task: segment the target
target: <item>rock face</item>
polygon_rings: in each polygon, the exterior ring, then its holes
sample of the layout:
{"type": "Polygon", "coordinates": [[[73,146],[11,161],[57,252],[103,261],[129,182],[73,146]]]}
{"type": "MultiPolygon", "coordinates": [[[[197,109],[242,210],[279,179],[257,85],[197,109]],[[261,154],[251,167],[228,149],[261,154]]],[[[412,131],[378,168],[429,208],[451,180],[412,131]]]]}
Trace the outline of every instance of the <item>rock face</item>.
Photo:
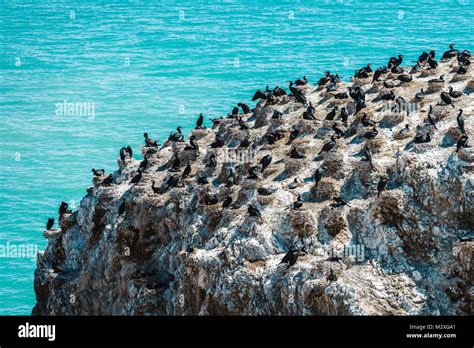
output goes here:
{"type": "Polygon", "coordinates": [[[381,81],[393,79],[395,94],[416,107],[408,114],[391,110],[379,95],[387,92],[381,82],[372,83],[372,78],[336,83],[337,91],[329,93],[324,87],[299,86],[315,109],[315,120],[303,119],[304,105],[291,96],[279,96],[275,102],[260,101],[252,114],[241,115],[246,129],[234,117],[225,118],[211,129],[193,129],[200,150],[186,148],[188,142],[168,142],[155,153],[148,155],[148,166],[138,184],[131,184],[140,162],[134,159],[119,160],[119,170],[113,174],[111,186],[103,185],[104,176],[94,178],[93,187],[74,212],[63,215],[59,231],[47,231],[48,245],[38,256],[35,278],[36,305],[32,314],[45,315],[448,315],[472,314],[474,244],[472,237],[474,228],[473,147],[463,147],[456,153],[456,143],[461,135],[456,122],[457,109],[464,108],[466,134],[473,140],[474,130],[472,112],[474,84],[471,69],[463,76],[453,72],[458,63],[453,59],[439,64],[435,72],[424,69],[408,83],[399,82],[393,73],[382,75],[381,81]],[[335,99],[331,94],[347,91],[348,86],[360,86],[365,91],[366,107],[355,116],[354,99],[335,99]],[[346,132],[333,149],[319,154],[324,143],[329,142],[334,122],[346,132]],[[427,92],[422,100],[414,101],[415,93],[434,84],[429,81],[444,73],[445,83],[434,93],[427,92]],[[249,169],[269,153],[273,157],[270,165],[254,179],[249,179],[249,169]],[[450,86],[465,93],[451,105],[443,105],[439,95],[450,86]],[[378,135],[368,141],[361,136],[373,128],[363,126],[360,116],[364,113],[377,124],[378,135]],[[189,162],[192,169],[190,175],[175,187],[166,188],[164,184],[172,174],[180,176],[189,162]],[[304,251],[292,266],[280,262],[291,247],[304,251]],[[431,131],[431,142],[418,144],[413,143],[415,132],[431,131]],[[377,196],[377,184],[382,174],[388,177],[387,188],[377,196]],[[317,186],[312,177],[321,164],[327,168],[317,186]],[[271,144],[265,136],[278,130],[283,136],[271,144]],[[224,139],[224,147],[211,148],[217,133],[224,139]],[[426,124],[430,104],[437,130],[426,124]],[[341,196],[350,205],[332,206],[334,196],[341,196]],[[260,210],[262,218],[249,216],[248,204],[260,210]],[[341,121],[340,110],[345,105],[349,113],[348,124],[341,121]],[[339,108],[334,121],[324,119],[336,104],[339,108]],[[180,160],[179,172],[170,172],[171,165],[176,155],[180,160]],[[306,157],[301,159],[288,157],[293,147],[306,157]],[[372,151],[372,165],[362,157],[366,147],[372,151]],[[261,186],[276,191],[267,196],[256,193],[261,186]],[[206,204],[205,196],[217,195],[218,204],[206,204]],[[304,204],[300,209],[291,209],[299,194],[304,204]],[[229,196],[233,199],[231,206],[222,209],[222,201],[229,196]],[[292,129],[300,129],[299,135],[290,143],[289,137],[292,129]],[[211,153],[216,155],[217,167],[209,167],[211,153]],[[208,184],[199,184],[197,178],[203,174],[208,178],[208,184]],[[247,149],[238,146],[245,138],[252,143],[247,149]],[[152,189],[152,181],[163,191],[156,194],[152,189]],[[276,109],[283,114],[279,119],[271,118],[276,109]],[[407,122],[411,126],[407,133],[400,132],[407,122]],[[331,272],[337,279],[327,279],[331,272]]]}

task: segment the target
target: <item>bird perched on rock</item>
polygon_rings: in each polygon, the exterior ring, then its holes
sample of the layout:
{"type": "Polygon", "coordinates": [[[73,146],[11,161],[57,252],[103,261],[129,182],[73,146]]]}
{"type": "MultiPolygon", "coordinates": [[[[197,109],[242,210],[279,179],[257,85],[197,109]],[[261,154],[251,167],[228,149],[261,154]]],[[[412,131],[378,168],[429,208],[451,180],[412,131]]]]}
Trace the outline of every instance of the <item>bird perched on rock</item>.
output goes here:
{"type": "Polygon", "coordinates": [[[261,187],[257,189],[257,193],[263,196],[268,196],[273,194],[276,190],[277,189],[273,189],[264,187],[261,187]]]}
{"type": "Polygon", "coordinates": [[[249,216],[254,217],[256,217],[262,220],[262,216],[260,211],[254,206],[249,204],[248,207],[248,212],[249,216]]]}
{"type": "Polygon", "coordinates": [[[293,209],[299,209],[303,206],[303,202],[301,196],[302,195],[298,195],[296,200],[297,201],[293,202],[293,209]]]}
{"type": "Polygon", "coordinates": [[[336,139],[334,135],[332,135],[330,139],[331,139],[330,141],[324,144],[319,154],[329,151],[335,147],[336,143],[336,139]]]}
{"type": "Polygon", "coordinates": [[[151,140],[153,139],[149,138],[148,133],[144,133],[145,143],[147,147],[158,147],[159,145],[157,140],[151,140]]]}
{"type": "Polygon", "coordinates": [[[462,134],[465,134],[464,122],[463,111],[464,110],[460,109],[457,116],[457,121],[458,129],[460,130],[462,134]]]}
{"type": "Polygon", "coordinates": [[[322,165],[315,171],[314,175],[315,185],[315,187],[317,187],[324,174],[327,169],[328,168],[324,165],[322,165]]]}
{"type": "Polygon", "coordinates": [[[265,155],[260,161],[261,166],[262,164],[261,173],[263,173],[266,168],[271,164],[272,160],[272,156],[270,155],[265,155]]]}
{"type": "Polygon", "coordinates": [[[54,218],[48,218],[48,220],[46,226],[46,230],[49,230],[47,231],[51,230],[54,224],[54,218]]]}
{"type": "Polygon", "coordinates": [[[200,113],[196,122],[196,126],[195,128],[197,129],[201,129],[203,124],[204,118],[203,114],[201,113],[200,113]]]}
{"type": "Polygon", "coordinates": [[[192,169],[190,163],[188,163],[183,172],[181,177],[183,178],[181,179],[184,179],[188,177],[191,172],[192,169]]]}
{"type": "Polygon", "coordinates": [[[379,197],[381,192],[385,189],[388,182],[388,177],[384,176],[382,176],[379,181],[377,185],[377,191],[378,189],[377,197],[379,197]]]}
{"type": "Polygon", "coordinates": [[[326,279],[330,282],[338,281],[337,280],[337,276],[333,273],[332,269],[331,269],[329,274],[326,279]]]}
{"type": "Polygon", "coordinates": [[[94,176],[99,177],[104,175],[105,174],[105,170],[104,169],[100,169],[96,170],[94,167],[92,170],[94,176]]]}
{"type": "Polygon", "coordinates": [[[300,250],[295,249],[291,247],[287,254],[284,256],[280,263],[281,264],[287,263],[287,269],[294,265],[297,261],[300,256],[304,256],[308,254],[307,253],[305,249],[303,248],[300,250]]]}
{"type": "Polygon", "coordinates": [[[456,152],[460,152],[458,151],[463,147],[467,147],[468,145],[468,136],[465,134],[463,134],[457,142],[457,147],[456,152]]]}
{"type": "Polygon", "coordinates": [[[129,182],[132,184],[136,184],[141,180],[142,176],[142,170],[139,168],[136,175],[132,177],[131,181],[129,182]]]}
{"type": "Polygon", "coordinates": [[[337,196],[333,198],[334,203],[330,205],[333,207],[331,208],[335,208],[340,207],[345,205],[350,206],[345,200],[340,197],[337,196]]]}

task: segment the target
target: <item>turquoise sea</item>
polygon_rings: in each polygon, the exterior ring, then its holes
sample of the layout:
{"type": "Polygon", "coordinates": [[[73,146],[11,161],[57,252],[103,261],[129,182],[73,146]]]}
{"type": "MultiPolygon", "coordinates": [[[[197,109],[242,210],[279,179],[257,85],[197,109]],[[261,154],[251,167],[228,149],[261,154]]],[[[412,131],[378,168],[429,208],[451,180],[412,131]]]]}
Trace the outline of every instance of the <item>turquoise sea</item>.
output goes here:
{"type": "Polygon", "coordinates": [[[345,80],[357,69],[370,62],[376,67],[385,64],[389,57],[403,53],[408,61],[415,60],[422,50],[436,49],[438,59],[452,41],[457,48],[474,50],[474,0],[398,1],[328,0],[279,0],[119,1],[2,1],[0,8],[0,315],[29,315],[35,303],[33,285],[34,259],[5,253],[6,249],[30,244],[42,250],[47,243],[42,234],[48,217],[57,217],[59,203],[64,200],[75,206],[91,183],[91,168],[104,168],[107,172],[115,170],[119,147],[130,145],[139,153],[144,131],[161,141],[179,124],[188,132],[201,111],[211,118],[228,113],[237,102],[248,102],[256,89],[274,85],[287,86],[287,81],[307,75],[313,83],[327,70],[338,72],[345,80]],[[58,104],[69,103],[89,103],[90,114],[61,115],[58,104]]]}

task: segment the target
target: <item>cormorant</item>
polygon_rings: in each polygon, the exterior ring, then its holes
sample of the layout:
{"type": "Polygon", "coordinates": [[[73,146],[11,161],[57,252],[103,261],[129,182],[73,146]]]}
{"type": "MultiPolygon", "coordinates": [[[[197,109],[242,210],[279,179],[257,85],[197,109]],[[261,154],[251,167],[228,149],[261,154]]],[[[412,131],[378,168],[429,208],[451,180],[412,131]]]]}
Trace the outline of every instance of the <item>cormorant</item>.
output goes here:
{"type": "Polygon", "coordinates": [[[390,68],[394,66],[400,66],[403,60],[403,55],[398,55],[398,57],[396,58],[394,57],[390,58],[390,59],[387,65],[390,68]]]}
{"type": "Polygon", "coordinates": [[[215,168],[217,165],[217,161],[216,156],[213,152],[213,154],[211,154],[209,158],[209,162],[208,166],[212,168],[215,168]]]}
{"type": "Polygon", "coordinates": [[[158,143],[156,140],[151,140],[153,139],[149,138],[148,133],[145,132],[144,134],[145,142],[146,146],[149,147],[158,147],[159,144],[158,143]]]}
{"type": "Polygon", "coordinates": [[[376,126],[376,122],[369,119],[368,120],[367,114],[364,113],[361,119],[361,122],[364,127],[370,127],[368,126],[374,127],[376,126]]]}
{"type": "Polygon", "coordinates": [[[173,133],[170,133],[170,135],[168,139],[170,141],[176,142],[181,141],[184,139],[180,126],[178,126],[177,129],[177,131],[173,133]]]}
{"type": "Polygon", "coordinates": [[[335,147],[336,143],[336,139],[334,135],[332,135],[330,139],[332,140],[324,144],[320,152],[318,153],[321,154],[323,152],[329,151],[333,148],[335,147]]]}
{"type": "Polygon", "coordinates": [[[385,189],[388,182],[388,177],[384,176],[382,176],[379,181],[377,185],[377,188],[378,192],[377,197],[379,197],[381,192],[385,189]]]}
{"type": "Polygon", "coordinates": [[[261,187],[257,189],[258,194],[265,196],[268,196],[272,194],[276,191],[276,189],[272,189],[264,187],[261,187]]]}
{"type": "Polygon", "coordinates": [[[148,165],[148,159],[147,157],[143,157],[145,158],[140,162],[139,167],[139,169],[143,171],[146,170],[146,169],[148,165]]]}
{"type": "Polygon", "coordinates": [[[284,263],[288,264],[287,269],[289,268],[297,262],[298,257],[303,256],[305,256],[307,254],[304,248],[301,249],[303,250],[297,250],[292,247],[291,247],[287,254],[284,256],[280,263],[280,264],[284,263]]]}
{"type": "Polygon", "coordinates": [[[315,187],[317,187],[324,174],[324,173],[327,169],[328,168],[324,165],[322,165],[315,171],[314,175],[315,185],[315,187]]]}
{"type": "Polygon", "coordinates": [[[274,110],[272,117],[272,119],[280,119],[282,117],[282,113],[280,111],[276,110],[274,110]]]}
{"type": "Polygon", "coordinates": [[[458,50],[454,49],[454,45],[452,42],[449,47],[451,48],[448,51],[444,52],[443,56],[442,56],[441,60],[447,60],[451,58],[453,58],[457,56],[459,52],[458,50]]]}
{"type": "Polygon", "coordinates": [[[198,129],[201,129],[202,127],[204,118],[202,113],[200,113],[198,117],[198,119],[196,123],[196,127],[194,128],[198,129]]]}
{"type": "Polygon", "coordinates": [[[259,166],[252,166],[254,167],[250,167],[248,171],[248,179],[252,179],[254,180],[259,179],[258,170],[259,172],[259,166]]]}
{"type": "Polygon", "coordinates": [[[297,128],[293,128],[292,132],[290,134],[288,144],[289,144],[298,137],[299,133],[299,130],[297,128]]]}
{"type": "Polygon", "coordinates": [[[103,186],[110,186],[113,182],[113,176],[114,175],[110,174],[108,176],[104,178],[101,184],[103,186]]]}
{"type": "Polygon", "coordinates": [[[327,114],[325,119],[328,120],[333,120],[336,115],[336,111],[338,110],[338,106],[334,106],[334,108],[327,114]]]}
{"type": "Polygon", "coordinates": [[[298,209],[302,207],[303,206],[303,202],[301,198],[301,195],[298,195],[296,200],[293,204],[293,209],[298,209]]]}
{"type": "Polygon", "coordinates": [[[262,164],[261,173],[263,173],[265,169],[269,166],[272,160],[272,156],[270,155],[265,155],[260,161],[261,166],[262,164]]]}
{"type": "Polygon", "coordinates": [[[152,185],[151,187],[154,193],[157,194],[161,194],[162,192],[161,188],[155,186],[155,181],[152,181],[152,185]]]}
{"type": "Polygon", "coordinates": [[[136,184],[141,180],[142,176],[142,171],[139,167],[138,172],[134,177],[133,176],[130,182],[132,184],[136,184]]]}
{"type": "Polygon", "coordinates": [[[449,89],[449,96],[453,98],[458,98],[462,96],[463,94],[463,92],[459,91],[454,91],[452,86],[450,86],[449,89]]]}
{"type": "Polygon", "coordinates": [[[166,188],[169,189],[171,187],[178,187],[178,185],[180,181],[180,177],[176,174],[175,174],[168,178],[168,180],[166,182],[166,188]]]}
{"type": "Polygon", "coordinates": [[[457,121],[458,127],[462,134],[465,134],[464,121],[464,117],[462,116],[463,112],[463,109],[460,109],[458,114],[457,117],[457,121]]]}
{"type": "Polygon", "coordinates": [[[393,90],[390,91],[390,92],[383,94],[382,94],[380,98],[383,100],[394,100],[395,98],[395,94],[393,90]]]}
{"type": "Polygon", "coordinates": [[[207,184],[209,183],[207,177],[203,174],[199,173],[197,176],[197,183],[203,185],[207,184]]]}
{"type": "Polygon", "coordinates": [[[396,78],[402,82],[407,83],[412,81],[413,79],[412,75],[407,75],[404,74],[400,75],[396,78]]]}
{"type": "Polygon", "coordinates": [[[340,207],[345,205],[350,206],[345,200],[340,197],[337,196],[333,198],[334,203],[330,205],[332,206],[332,208],[340,207]]]}
{"type": "Polygon", "coordinates": [[[349,115],[347,110],[346,107],[342,107],[340,113],[341,118],[344,123],[346,123],[348,119],[349,115]]]}
{"type": "Polygon", "coordinates": [[[257,208],[252,205],[249,204],[248,207],[248,214],[252,217],[259,217],[257,218],[262,219],[261,213],[260,212],[257,208]]]}
{"type": "Polygon", "coordinates": [[[330,282],[337,281],[337,277],[333,272],[331,268],[330,273],[327,277],[326,279],[330,282]]]}
{"type": "Polygon", "coordinates": [[[431,141],[431,137],[430,132],[426,132],[428,133],[416,135],[414,139],[414,142],[417,143],[426,143],[431,141]]]}
{"type": "Polygon", "coordinates": [[[211,143],[211,148],[219,148],[224,146],[225,144],[225,142],[221,135],[217,134],[216,135],[215,139],[213,143],[211,143]]]}
{"type": "Polygon", "coordinates": [[[46,230],[51,230],[52,226],[53,228],[54,222],[54,218],[48,218],[48,220],[46,226],[46,230]]]}
{"type": "Polygon", "coordinates": [[[301,154],[295,147],[293,147],[290,153],[290,158],[299,159],[305,158],[305,155],[301,154]]]}
{"type": "Polygon", "coordinates": [[[465,134],[463,134],[460,139],[459,139],[457,143],[457,147],[456,152],[457,152],[463,147],[467,147],[468,140],[468,136],[465,134]]]}
{"type": "Polygon", "coordinates": [[[450,106],[454,107],[454,105],[449,93],[447,92],[442,92],[440,96],[441,96],[442,101],[447,105],[452,105],[450,106]]]}
{"type": "Polygon", "coordinates": [[[334,123],[332,126],[332,128],[339,138],[343,136],[344,135],[344,131],[338,127],[337,123],[334,123]]]}
{"type": "Polygon", "coordinates": [[[236,104],[242,109],[244,115],[245,114],[249,114],[251,111],[250,107],[247,104],[241,103],[236,104]]]}
{"type": "Polygon", "coordinates": [[[298,79],[295,81],[295,85],[300,86],[307,84],[308,81],[305,75],[302,79],[298,79]]]}
{"type": "Polygon", "coordinates": [[[104,175],[105,174],[105,170],[104,169],[100,169],[96,170],[94,167],[92,170],[94,176],[99,177],[104,175]]]}
{"type": "Polygon", "coordinates": [[[191,172],[192,169],[190,163],[188,163],[184,170],[182,174],[182,179],[184,179],[188,177],[191,172]]]}
{"type": "Polygon", "coordinates": [[[430,108],[427,116],[430,126],[431,124],[437,131],[436,123],[435,125],[435,120],[433,119],[432,114],[433,109],[431,105],[430,104],[430,108]]]}
{"type": "Polygon", "coordinates": [[[371,139],[375,138],[378,134],[378,131],[375,126],[371,129],[373,130],[368,131],[363,134],[363,137],[367,139],[371,139]]]}
{"type": "Polygon", "coordinates": [[[123,199],[118,209],[118,216],[121,216],[125,211],[125,203],[126,203],[125,199],[123,199]]]}

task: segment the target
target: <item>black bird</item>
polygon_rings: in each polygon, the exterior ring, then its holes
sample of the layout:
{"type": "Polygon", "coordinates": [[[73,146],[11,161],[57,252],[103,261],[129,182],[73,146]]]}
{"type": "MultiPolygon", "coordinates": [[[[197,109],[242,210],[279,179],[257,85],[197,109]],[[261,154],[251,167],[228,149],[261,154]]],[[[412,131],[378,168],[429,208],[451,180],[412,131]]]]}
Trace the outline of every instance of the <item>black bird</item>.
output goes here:
{"type": "Polygon", "coordinates": [[[276,137],[274,133],[268,133],[270,134],[266,134],[265,137],[268,143],[271,145],[275,144],[276,140],[276,137]]]}
{"type": "Polygon", "coordinates": [[[454,49],[454,44],[450,44],[450,49],[448,51],[444,52],[443,56],[442,56],[441,60],[449,60],[447,59],[453,58],[457,56],[459,52],[458,50],[454,49]]]}
{"type": "Polygon", "coordinates": [[[247,104],[241,103],[236,104],[242,109],[244,115],[245,114],[249,114],[251,111],[250,107],[247,104]]]}
{"type": "Polygon", "coordinates": [[[203,185],[208,184],[209,182],[207,178],[204,174],[199,173],[197,176],[197,183],[203,185]]]}
{"type": "Polygon", "coordinates": [[[426,143],[431,141],[431,137],[430,132],[428,132],[424,134],[420,134],[416,136],[415,135],[414,142],[417,143],[426,143]]]}
{"type": "Polygon", "coordinates": [[[248,148],[246,147],[250,146],[251,143],[249,139],[247,138],[243,139],[240,143],[239,146],[243,148],[248,148]]]}
{"type": "MultiPolygon", "coordinates": [[[[418,63],[422,63],[426,62],[429,56],[430,56],[429,53],[425,52],[423,52],[419,57],[417,61],[418,63]]],[[[433,57],[434,59],[434,56],[433,57]]]]}
{"type": "Polygon", "coordinates": [[[61,220],[62,215],[66,213],[70,213],[72,211],[68,209],[68,203],[64,202],[61,202],[58,212],[61,220]]]}
{"type": "Polygon", "coordinates": [[[177,131],[173,133],[170,133],[168,140],[171,141],[175,142],[182,141],[184,137],[183,136],[181,129],[181,127],[177,127],[177,131]]]}
{"type": "Polygon", "coordinates": [[[192,169],[190,163],[188,163],[184,170],[182,174],[182,179],[184,179],[188,177],[191,172],[192,169]]]}
{"type": "Polygon", "coordinates": [[[438,65],[438,63],[435,59],[430,56],[429,56],[427,61],[430,67],[430,69],[436,69],[438,65]]]}
{"type": "Polygon", "coordinates": [[[124,147],[122,147],[119,152],[120,157],[121,161],[125,163],[125,160],[128,154],[127,149],[124,147]]]}
{"type": "Polygon", "coordinates": [[[292,183],[291,182],[288,186],[289,189],[294,189],[298,187],[302,182],[302,181],[299,177],[295,177],[292,183]]]}
{"type": "Polygon", "coordinates": [[[368,120],[367,114],[364,113],[361,119],[361,122],[364,127],[370,127],[368,126],[374,127],[376,126],[376,122],[369,119],[368,120]]]}
{"type": "Polygon", "coordinates": [[[139,167],[138,172],[134,177],[133,176],[130,182],[132,184],[136,184],[141,180],[142,176],[142,171],[139,167]]]}
{"type": "Polygon", "coordinates": [[[258,194],[265,196],[268,196],[272,194],[276,191],[276,189],[272,189],[264,187],[261,187],[257,189],[258,194]]]}
{"type": "Polygon", "coordinates": [[[382,74],[383,70],[382,68],[378,68],[374,73],[373,77],[372,82],[378,81],[378,80],[382,74]]]}
{"type": "Polygon", "coordinates": [[[348,119],[349,115],[347,110],[346,107],[342,107],[340,113],[341,118],[344,123],[346,123],[348,119]]]}
{"type": "Polygon", "coordinates": [[[114,175],[110,174],[108,176],[104,178],[101,184],[103,186],[110,186],[113,182],[113,176],[114,175]]]}
{"type": "Polygon", "coordinates": [[[432,116],[432,111],[433,109],[431,105],[430,106],[430,107],[427,118],[428,118],[429,123],[437,130],[437,128],[435,122],[435,121],[432,116]]]}
{"type": "Polygon", "coordinates": [[[259,90],[257,90],[252,98],[252,101],[254,101],[258,99],[264,99],[264,101],[267,97],[267,95],[263,92],[259,90]]]}
{"type": "Polygon", "coordinates": [[[151,187],[154,193],[157,194],[161,194],[162,192],[162,190],[158,187],[155,186],[155,181],[152,181],[152,185],[151,187]]]}
{"type": "Polygon", "coordinates": [[[300,256],[304,256],[307,254],[304,248],[301,249],[303,250],[297,250],[292,247],[291,247],[287,254],[284,256],[280,263],[280,264],[284,263],[288,264],[287,269],[291,267],[292,265],[296,264],[297,260],[300,256]]]}
{"type": "Polygon", "coordinates": [[[170,170],[168,171],[175,172],[179,171],[179,169],[181,162],[178,155],[176,153],[173,160],[170,170]]]}
{"type": "Polygon", "coordinates": [[[301,195],[298,195],[296,200],[293,204],[293,209],[298,209],[302,207],[303,206],[303,202],[301,198],[301,195]]]}
{"type": "Polygon", "coordinates": [[[329,282],[337,281],[337,277],[333,272],[331,268],[330,273],[326,278],[329,282]]]}
{"type": "Polygon", "coordinates": [[[462,134],[465,134],[464,122],[463,111],[464,110],[460,109],[457,116],[457,121],[458,127],[462,134]]]}
{"type": "Polygon", "coordinates": [[[388,177],[384,176],[382,176],[379,181],[377,185],[377,188],[378,192],[377,197],[379,197],[381,192],[385,189],[388,182],[388,177]]]}
{"type": "Polygon", "coordinates": [[[361,100],[360,100],[356,102],[356,109],[354,115],[358,114],[359,111],[366,107],[366,105],[365,101],[361,100]]]}
{"type": "Polygon", "coordinates": [[[339,138],[343,136],[344,135],[344,131],[338,127],[337,123],[334,123],[332,126],[332,128],[339,138]]]}
{"type": "Polygon", "coordinates": [[[315,187],[317,187],[324,174],[327,169],[327,167],[323,165],[322,165],[315,171],[314,175],[315,185],[315,187]]]}
{"type": "Polygon", "coordinates": [[[403,61],[403,55],[398,55],[398,57],[396,58],[394,57],[390,58],[390,59],[387,65],[390,68],[394,66],[400,66],[403,61]]]}
{"type": "Polygon", "coordinates": [[[441,96],[442,101],[447,105],[452,105],[450,106],[454,107],[454,105],[449,93],[447,92],[442,92],[440,96],[441,96]]]}
{"type": "Polygon", "coordinates": [[[239,108],[238,107],[234,107],[231,113],[231,117],[235,117],[237,116],[239,112],[239,108]]]}
{"type": "Polygon", "coordinates": [[[139,167],[139,169],[143,171],[146,170],[146,169],[148,165],[148,158],[146,157],[140,162],[139,167]]]}
{"type": "Polygon", "coordinates": [[[378,131],[375,126],[374,128],[373,126],[372,130],[368,131],[363,134],[363,137],[367,139],[371,139],[375,138],[378,134],[378,131]]]}
{"type": "Polygon", "coordinates": [[[259,217],[257,218],[262,219],[262,217],[261,213],[257,208],[252,205],[249,204],[248,207],[248,214],[252,217],[259,217]]]}
{"type": "Polygon", "coordinates": [[[203,203],[206,205],[214,205],[218,203],[218,199],[216,194],[212,194],[206,193],[206,194],[203,199],[203,203]]]}
{"type": "Polygon", "coordinates": [[[396,78],[402,82],[407,83],[412,81],[413,79],[412,75],[407,75],[404,74],[400,75],[396,78]]]}
{"type": "Polygon", "coordinates": [[[295,85],[299,86],[306,85],[308,81],[305,75],[302,79],[298,79],[295,81],[295,85]]]}
{"type": "Polygon", "coordinates": [[[458,98],[462,96],[463,94],[463,92],[459,91],[454,91],[452,86],[450,86],[449,89],[449,96],[453,98],[458,98]]]}
{"type": "Polygon", "coordinates": [[[272,117],[272,119],[280,119],[283,115],[280,111],[276,110],[274,110],[272,117]]]}
{"type": "Polygon", "coordinates": [[[125,211],[125,203],[126,203],[125,199],[123,199],[118,209],[118,216],[121,216],[125,211]]]}
{"type": "Polygon", "coordinates": [[[340,92],[342,93],[338,93],[333,95],[335,99],[348,99],[349,97],[347,93],[345,92],[340,92]]]}
{"type": "Polygon", "coordinates": [[[336,115],[336,111],[338,110],[338,106],[334,106],[334,107],[326,116],[326,120],[333,120],[336,115]]]}
{"type": "Polygon", "coordinates": [[[423,88],[420,90],[421,91],[415,94],[415,98],[418,100],[422,100],[425,96],[425,94],[423,88]]]}
{"type": "Polygon", "coordinates": [[[198,138],[195,135],[191,135],[190,140],[190,145],[193,149],[198,151],[199,149],[199,147],[196,139],[198,138]]]}
{"type": "Polygon", "coordinates": [[[323,151],[324,152],[330,151],[333,147],[334,148],[336,144],[336,139],[334,135],[332,135],[330,139],[332,140],[324,144],[320,152],[319,153],[320,155],[323,151]]]}
{"type": "Polygon", "coordinates": [[[216,135],[215,139],[213,143],[211,143],[211,148],[219,148],[224,146],[225,144],[225,142],[221,135],[217,134],[216,135]]]}
{"type": "Polygon", "coordinates": [[[350,206],[345,200],[340,197],[337,196],[333,198],[334,203],[332,204],[332,208],[340,207],[345,205],[350,206]]]}
{"type": "Polygon", "coordinates": [[[324,75],[318,82],[318,86],[323,86],[328,83],[331,79],[329,76],[330,76],[330,72],[328,71],[326,71],[324,75]]]}
{"type": "Polygon", "coordinates": [[[261,166],[262,164],[261,173],[262,173],[270,164],[272,160],[272,156],[270,155],[265,155],[260,161],[261,166]]]}
{"type": "Polygon", "coordinates": [[[382,94],[380,98],[383,100],[394,100],[395,98],[395,94],[393,90],[392,90],[388,93],[382,94]]]}
{"type": "Polygon", "coordinates": [[[289,144],[298,137],[299,133],[299,130],[296,128],[294,128],[290,134],[288,144],[289,144]]]}
{"type": "Polygon", "coordinates": [[[217,125],[218,125],[222,122],[223,118],[222,117],[218,117],[220,118],[208,119],[211,120],[214,126],[217,125]]]}
{"type": "Polygon", "coordinates": [[[203,114],[201,113],[200,113],[197,120],[195,129],[201,129],[203,124],[204,118],[203,114]]]}
{"type": "Polygon", "coordinates": [[[285,90],[282,88],[278,86],[274,86],[276,87],[273,90],[273,94],[277,97],[279,97],[287,94],[285,90]]]}
{"type": "Polygon", "coordinates": [[[132,148],[129,146],[126,147],[126,152],[127,152],[130,158],[132,158],[133,152],[132,148]]]}
{"type": "Polygon", "coordinates": [[[292,148],[292,149],[290,153],[290,158],[299,159],[305,158],[305,155],[301,154],[296,148],[292,148]]]}
{"type": "Polygon", "coordinates": [[[51,230],[52,226],[53,228],[54,222],[54,218],[48,218],[48,220],[46,226],[46,230],[51,230]]]}
{"type": "Polygon", "coordinates": [[[99,169],[97,170],[93,168],[92,171],[94,176],[99,177],[104,175],[105,174],[105,170],[103,169],[99,169]]]}
{"type": "Polygon", "coordinates": [[[248,171],[248,178],[254,180],[259,179],[259,175],[258,173],[260,168],[258,167],[260,166],[252,166],[254,167],[250,167],[248,171]]]}
{"type": "Polygon", "coordinates": [[[373,167],[372,158],[372,153],[369,147],[365,147],[364,152],[363,151],[364,159],[362,160],[368,161],[370,163],[371,167],[373,167]]]}
{"type": "Polygon", "coordinates": [[[354,87],[356,88],[349,87],[348,90],[349,90],[349,94],[353,100],[357,102],[361,101],[365,101],[365,92],[359,87],[354,87]]]}
{"type": "Polygon", "coordinates": [[[465,134],[463,134],[460,139],[459,139],[457,143],[457,147],[456,152],[460,152],[458,151],[463,147],[467,147],[468,140],[468,136],[465,134]]]}
{"type": "Polygon", "coordinates": [[[180,179],[179,175],[175,174],[173,175],[167,179],[166,184],[166,188],[169,189],[171,187],[178,187],[180,180],[180,179]]]}
{"type": "Polygon", "coordinates": [[[231,204],[233,200],[231,196],[228,196],[223,200],[222,205],[222,210],[229,207],[231,204]]]}
{"type": "Polygon", "coordinates": [[[213,152],[213,154],[211,154],[209,158],[209,162],[208,166],[212,168],[215,168],[217,165],[217,161],[216,156],[213,152]]]}
{"type": "Polygon", "coordinates": [[[158,143],[156,140],[151,140],[153,139],[149,138],[148,133],[144,133],[145,143],[147,147],[158,147],[159,144],[158,143]]]}
{"type": "Polygon", "coordinates": [[[394,82],[390,80],[385,80],[383,84],[385,88],[389,88],[390,89],[395,87],[395,86],[394,82]]]}

